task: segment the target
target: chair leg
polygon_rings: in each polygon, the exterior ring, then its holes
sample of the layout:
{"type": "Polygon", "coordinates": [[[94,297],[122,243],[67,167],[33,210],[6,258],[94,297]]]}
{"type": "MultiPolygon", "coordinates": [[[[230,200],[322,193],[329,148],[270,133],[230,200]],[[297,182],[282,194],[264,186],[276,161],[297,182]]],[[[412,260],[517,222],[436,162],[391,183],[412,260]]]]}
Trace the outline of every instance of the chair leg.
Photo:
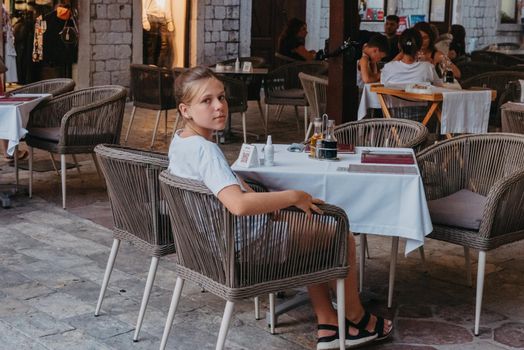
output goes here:
{"type": "Polygon", "coordinates": [[[152,258],[148,275],[141,304],[134,335],[133,341],[137,343],[139,334],[142,324],[145,312],[149,299],[151,290],[154,283],[155,278],[159,260],[159,257],[152,257],[152,258]]]}
{"type": "Polygon", "coordinates": [[[304,106],[304,126],[305,136],[305,140],[307,140],[308,132],[309,119],[308,114],[308,110],[307,106],[304,106]]]}
{"type": "Polygon", "coordinates": [[[99,316],[102,303],[107,287],[114,265],[118,251],[120,243],[120,239],[114,239],[110,255],[108,259],[104,276],[98,300],[95,311],[94,317],[99,316]]]}
{"type": "Polygon", "coordinates": [[[270,317],[271,322],[270,327],[270,332],[271,334],[275,334],[275,325],[276,321],[275,312],[275,295],[274,293],[270,293],[269,295],[269,299],[270,317]]]}
{"type": "Polygon", "coordinates": [[[464,246],[464,252],[466,268],[466,274],[467,282],[468,286],[472,287],[472,274],[471,261],[469,247],[464,246]]]}
{"type": "Polygon", "coordinates": [[[399,237],[392,237],[392,244],[390,262],[389,284],[388,291],[388,308],[392,308],[392,302],[394,286],[395,281],[396,267],[398,251],[399,237]]]}
{"type": "Polygon", "coordinates": [[[340,350],[345,350],[345,336],[346,332],[345,327],[346,322],[345,321],[345,289],[344,285],[345,279],[337,279],[337,311],[339,330],[339,340],[340,350]]]}
{"type": "Polygon", "coordinates": [[[32,193],[33,175],[33,151],[34,153],[33,147],[28,147],[29,151],[29,198],[32,198],[32,193]]]}
{"type": "Polygon", "coordinates": [[[479,251],[478,265],[477,280],[476,297],[475,316],[475,322],[474,333],[477,337],[479,335],[479,331],[480,317],[482,303],[484,282],[485,273],[486,257],[486,251],[479,251]]]}
{"type": "Polygon", "coordinates": [[[161,341],[160,350],[164,350],[166,346],[168,337],[171,329],[175,314],[177,306],[179,302],[183,287],[184,283],[184,279],[177,277],[176,283],[174,289],[173,295],[170,306],[163,334],[161,341]]]}
{"type": "Polygon", "coordinates": [[[66,156],[65,154],[61,154],[61,177],[62,197],[62,201],[63,209],[66,209],[66,156]]]}
{"type": "Polygon", "coordinates": [[[76,168],[78,173],[80,174],[81,173],[77,159],[75,154],[73,154],[71,155],[76,168]]]}
{"type": "Polygon", "coordinates": [[[297,129],[299,132],[300,128],[300,118],[298,110],[298,106],[294,106],[295,114],[297,125],[297,129]]]}
{"type": "Polygon", "coordinates": [[[134,106],[132,110],[132,111],[131,115],[130,120],[126,134],[124,142],[124,146],[127,142],[128,138],[132,124],[134,120],[135,114],[137,107],[134,106]]]}
{"type": "Polygon", "coordinates": [[[306,130],[304,142],[308,142],[307,141],[309,137],[310,132],[311,133],[313,125],[314,124],[310,122],[308,126],[307,125],[307,130],[306,130]]]}
{"type": "Polygon", "coordinates": [[[57,167],[55,159],[52,153],[50,152],[48,152],[49,155],[54,169],[57,176],[59,176],[59,171],[57,167]]]}
{"type": "Polygon", "coordinates": [[[276,114],[276,118],[274,118],[278,121],[280,121],[281,114],[283,110],[284,106],[282,105],[278,105],[277,107],[276,114]]]}
{"type": "Polygon", "coordinates": [[[14,158],[15,176],[15,190],[18,191],[19,182],[19,178],[18,159],[18,144],[15,148],[13,156],[14,158]]]}
{"type": "Polygon", "coordinates": [[[165,110],[165,126],[164,124],[165,129],[165,133],[164,137],[166,141],[167,139],[167,131],[168,115],[168,110],[165,110]]]}
{"type": "Polygon", "coordinates": [[[420,246],[418,250],[420,255],[421,261],[423,266],[423,270],[427,272],[428,271],[426,262],[425,255],[424,247],[422,246],[420,246]]]}
{"type": "Polygon", "coordinates": [[[91,153],[92,158],[96,169],[97,171],[98,176],[102,181],[103,177],[102,172],[101,172],[99,164],[97,159],[94,153],[91,153]]]}
{"type": "Polygon", "coordinates": [[[216,350],[222,350],[224,347],[225,341],[232,317],[234,306],[234,302],[228,301],[227,300],[226,304],[223,317],[221,324],[218,338],[216,346],[216,350]]]}
{"type": "Polygon", "coordinates": [[[360,250],[359,259],[359,291],[362,292],[363,288],[364,279],[365,261],[365,254],[367,243],[367,239],[366,235],[361,233],[360,236],[360,243],[359,252],[360,250]]]}
{"type": "Polygon", "coordinates": [[[263,121],[264,119],[264,113],[262,109],[261,101],[259,100],[257,100],[257,102],[261,118],[262,118],[263,121]]]}
{"type": "Polygon", "coordinates": [[[241,117],[242,115],[242,119],[243,135],[244,143],[247,143],[246,125],[246,113],[244,112],[242,112],[241,117]]]}
{"type": "Polygon", "coordinates": [[[258,296],[254,298],[255,315],[255,319],[258,320],[260,319],[260,313],[259,302],[259,298],[258,296]]]}
{"type": "Polygon", "coordinates": [[[161,110],[159,110],[157,114],[157,116],[154,129],[151,143],[150,148],[152,149],[154,145],[154,143],[156,136],[158,128],[160,118],[161,114],[161,110]]]}
{"type": "Polygon", "coordinates": [[[268,127],[269,109],[269,105],[267,104],[265,104],[265,113],[264,117],[265,121],[264,120],[265,131],[265,135],[267,139],[268,133],[268,127]]]}

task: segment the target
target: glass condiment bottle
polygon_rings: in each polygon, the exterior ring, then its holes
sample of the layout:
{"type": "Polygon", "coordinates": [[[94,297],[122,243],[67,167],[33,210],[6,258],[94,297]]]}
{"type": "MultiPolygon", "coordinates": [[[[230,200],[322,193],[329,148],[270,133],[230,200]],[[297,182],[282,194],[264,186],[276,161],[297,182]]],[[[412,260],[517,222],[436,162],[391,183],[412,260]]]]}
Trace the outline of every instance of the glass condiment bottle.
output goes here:
{"type": "Polygon", "coordinates": [[[321,140],[323,139],[322,128],[322,122],[320,118],[315,118],[313,123],[314,125],[314,131],[313,135],[310,140],[310,156],[315,158],[316,154],[316,148],[317,140],[321,140]]]}
{"type": "Polygon", "coordinates": [[[334,134],[335,124],[334,120],[328,120],[327,122],[326,131],[326,135],[323,143],[324,151],[324,158],[327,159],[336,159],[337,157],[337,140],[334,134]]]}

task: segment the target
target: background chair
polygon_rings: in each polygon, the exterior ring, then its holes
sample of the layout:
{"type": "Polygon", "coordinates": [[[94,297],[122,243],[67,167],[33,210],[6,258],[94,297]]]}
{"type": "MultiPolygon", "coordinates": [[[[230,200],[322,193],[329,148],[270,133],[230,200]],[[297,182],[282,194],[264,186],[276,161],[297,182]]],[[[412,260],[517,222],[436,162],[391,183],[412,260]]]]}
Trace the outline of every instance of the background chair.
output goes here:
{"type": "Polygon", "coordinates": [[[290,63],[297,62],[297,60],[291,57],[275,52],[274,57],[274,63],[273,68],[277,68],[283,65],[289,64],[290,63]]]}
{"type": "Polygon", "coordinates": [[[168,205],[175,243],[178,249],[176,269],[177,279],[161,343],[160,350],[165,348],[185,279],[190,280],[227,301],[216,347],[222,350],[231,319],[235,301],[295,287],[337,279],[338,316],[341,339],[345,336],[343,280],[347,274],[347,235],[349,228],[347,217],[342,209],[327,205],[322,205],[323,215],[314,214],[310,219],[301,211],[295,208],[280,210],[278,221],[273,221],[271,214],[251,216],[235,216],[228,212],[213,194],[200,182],[180,178],[163,171],[160,177],[161,188],[168,205]],[[311,239],[306,239],[304,234],[312,224],[321,234],[311,233],[311,239]]]}
{"type": "Polygon", "coordinates": [[[524,136],[513,134],[501,134],[491,133],[479,135],[464,135],[440,142],[424,150],[417,155],[417,161],[422,175],[434,230],[428,237],[464,246],[468,279],[471,282],[469,248],[479,249],[474,332],[478,336],[483,292],[486,257],[486,252],[498,247],[524,238],[524,183],[524,136]]]}
{"type": "Polygon", "coordinates": [[[37,108],[31,112],[27,127],[26,143],[29,147],[29,195],[32,196],[32,180],[33,148],[43,149],[52,153],[60,154],[61,160],[62,202],[64,210],[66,206],[66,154],[74,154],[91,153],[98,171],[97,163],[93,153],[95,146],[100,143],[119,143],[127,92],[125,88],[120,86],[98,86],[79,90],[62,95],[37,108]]]}
{"type": "Polygon", "coordinates": [[[122,240],[131,242],[140,252],[152,257],[133,340],[137,341],[150,294],[154,281],[160,257],[176,252],[166,206],[161,196],[158,178],[161,171],[165,170],[168,165],[167,155],[157,153],[147,152],[115,145],[98,145],[95,149],[96,154],[106,181],[114,222],[113,234],[114,238],[110,255],[107,264],[94,316],[99,316],[103,299],[112,271],[120,244],[122,240]]]}
{"type": "Polygon", "coordinates": [[[246,84],[241,80],[223,75],[218,78],[223,82],[226,94],[228,104],[229,116],[229,123],[231,123],[231,114],[236,113],[241,113],[242,121],[242,125],[243,137],[244,143],[247,143],[246,118],[246,112],[248,107],[247,100],[247,93],[246,84]]]}
{"type": "MultiPolygon", "coordinates": [[[[516,43],[506,42],[502,43],[498,43],[494,44],[499,49],[506,49],[510,50],[514,49],[518,49],[520,48],[520,44],[516,43]]],[[[483,48],[481,49],[483,50],[489,50],[492,46],[493,45],[489,45],[483,48]]]]}
{"type": "Polygon", "coordinates": [[[508,89],[510,82],[519,80],[520,79],[524,79],[524,72],[506,70],[504,71],[488,72],[483,74],[477,75],[466,80],[461,83],[462,87],[466,89],[473,87],[486,87],[497,91],[497,97],[491,104],[489,124],[499,128],[501,125],[499,109],[499,101],[504,92],[508,89]]]}
{"type": "Polygon", "coordinates": [[[472,61],[477,61],[506,66],[511,66],[519,64],[524,64],[524,59],[506,54],[497,52],[479,50],[471,52],[471,57],[472,61]]]}
{"type": "MultiPolygon", "coordinates": [[[[316,76],[300,72],[299,77],[302,86],[309,105],[311,109],[310,114],[312,118],[320,117],[326,112],[327,106],[327,92],[328,80],[326,76],[316,76]]],[[[311,119],[305,133],[305,142],[308,138],[312,127],[311,119]]]]}
{"type": "Polygon", "coordinates": [[[131,84],[131,92],[133,99],[133,108],[125,138],[124,143],[127,143],[128,138],[137,108],[141,108],[157,110],[156,120],[150,147],[153,148],[159,123],[161,112],[165,111],[165,131],[167,136],[167,120],[168,110],[172,109],[176,109],[176,102],[174,96],[174,81],[176,77],[177,71],[166,68],[148,65],[138,64],[130,64],[131,84]]]}
{"type": "MultiPolygon", "coordinates": [[[[427,138],[428,134],[427,128],[421,123],[410,120],[389,118],[385,119],[367,119],[341,124],[335,128],[335,136],[338,142],[345,144],[352,144],[356,147],[383,147],[420,149],[427,138]]],[[[398,245],[398,237],[393,237],[393,247],[391,251],[390,268],[390,276],[388,298],[388,307],[391,307],[394,286],[395,268],[398,245]]],[[[363,287],[365,260],[365,252],[367,248],[367,235],[360,233],[360,250],[359,277],[360,291],[363,287]]],[[[422,249],[421,253],[423,257],[422,249]]]]}
{"type": "Polygon", "coordinates": [[[313,62],[298,62],[298,61],[280,67],[268,73],[264,81],[265,103],[265,118],[266,134],[268,129],[269,109],[269,105],[277,105],[281,107],[277,111],[277,120],[282,108],[287,105],[294,107],[297,120],[297,127],[300,129],[298,110],[299,106],[304,107],[304,131],[307,132],[309,120],[307,111],[308,103],[298,75],[301,72],[313,75],[324,75],[327,71],[327,63],[317,61],[313,62]]]}
{"type": "Polygon", "coordinates": [[[56,79],[52,79],[35,82],[10,91],[8,94],[10,95],[21,94],[35,94],[48,93],[55,97],[74,90],[75,83],[72,79],[62,78],[58,78],[56,79]]]}
{"type": "Polygon", "coordinates": [[[466,81],[470,78],[484,73],[489,72],[508,70],[510,68],[502,65],[478,61],[471,61],[457,64],[457,68],[460,70],[461,74],[460,82],[466,81]]]}
{"type": "MultiPolygon", "coordinates": [[[[260,75],[239,74],[234,77],[243,80],[246,85],[247,89],[247,101],[257,101],[258,107],[262,118],[264,115],[261,104],[261,100],[260,93],[262,88],[262,84],[264,77],[260,75]]],[[[252,56],[248,57],[239,57],[239,60],[242,65],[245,62],[252,62],[252,68],[262,68],[266,67],[266,60],[261,57],[252,56]]],[[[225,65],[234,65],[236,59],[229,59],[218,63],[225,65]]]]}

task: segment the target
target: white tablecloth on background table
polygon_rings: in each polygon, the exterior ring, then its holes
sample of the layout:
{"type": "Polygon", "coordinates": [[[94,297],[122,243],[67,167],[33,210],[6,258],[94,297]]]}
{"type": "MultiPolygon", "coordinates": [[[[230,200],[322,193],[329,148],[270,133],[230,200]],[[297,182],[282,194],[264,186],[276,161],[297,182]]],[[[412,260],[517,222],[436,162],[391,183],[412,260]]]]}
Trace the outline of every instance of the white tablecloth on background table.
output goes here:
{"type": "MultiPolygon", "coordinates": [[[[358,110],[357,116],[359,121],[366,116],[368,109],[381,109],[377,94],[374,92],[370,92],[370,86],[377,83],[373,83],[371,84],[365,84],[364,88],[363,88],[358,110]]],[[[425,102],[420,102],[408,101],[404,100],[391,96],[384,95],[384,99],[388,107],[402,107],[423,106],[428,104],[425,102]]],[[[396,84],[391,87],[396,86],[400,89],[403,90],[406,84],[396,84]]]]}
{"type": "MultiPolygon", "coordinates": [[[[375,165],[379,167],[412,167],[417,171],[414,175],[336,171],[340,167],[346,167],[350,164],[360,164],[361,151],[364,149],[377,150],[376,148],[357,148],[357,154],[339,154],[340,161],[334,162],[309,159],[307,154],[287,152],[287,145],[275,145],[275,167],[242,168],[233,163],[232,169],[241,176],[261,182],[272,191],[289,189],[302,190],[329,203],[343,208],[348,216],[352,232],[402,237],[406,239],[405,255],[423,244],[425,236],[433,230],[422,183],[417,165],[375,165]]],[[[380,151],[401,152],[412,152],[411,149],[393,149],[379,148],[380,151]]]]}
{"type": "Polygon", "coordinates": [[[435,92],[441,92],[443,96],[441,120],[441,134],[454,133],[487,133],[489,120],[492,92],[491,90],[481,90],[477,91],[467,90],[454,90],[434,87],[435,92]]]}
{"type": "Polygon", "coordinates": [[[19,102],[11,104],[0,104],[0,139],[5,139],[9,141],[7,153],[11,156],[14,152],[15,148],[19,143],[19,140],[24,137],[27,133],[26,127],[30,113],[37,105],[45,99],[51,97],[51,94],[17,94],[16,97],[38,97],[33,100],[19,103],[19,102]]]}

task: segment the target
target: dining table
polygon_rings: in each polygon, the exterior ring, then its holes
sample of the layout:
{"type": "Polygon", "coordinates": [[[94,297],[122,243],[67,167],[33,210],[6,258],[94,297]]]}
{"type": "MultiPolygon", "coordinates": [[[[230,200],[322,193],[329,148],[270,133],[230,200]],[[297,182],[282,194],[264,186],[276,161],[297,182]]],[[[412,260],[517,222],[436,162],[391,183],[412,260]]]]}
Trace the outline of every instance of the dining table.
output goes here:
{"type": "Polygon", "coordinates": [[[391,118],[391,114],[389,110],[389,105],[385,98],[394,98],[413,103],[425,103],[428,107],[421,124],[427,125],[432,118],[437,118],[440,125],[440,134],[446,135],[447,138],[451,138],[453,133],[486,133],[488,130],[489,114],[491,102],[495,100],[497,95],[496,90],[481,88],[461,89],[460,86],[428,86],[424,89],[409,89],[407,84],[370,84],[369,89],[369,93],[375,93],[385,118],[391,118]]]}
{"type": "MultiPolygon", "coordinates": [[[[17,169],[18,164],[17,149],[20,141],[27,133],[26,127],[31,111],[44,101],[52,97],[52,94],[15,94],[17,95],[0,96],[0,139],[8,140],[7,154],[13,156],[15,169],[17,169]]],[[[13,193],[17,191],[19,182],[18,175],[18,171],[16,171],[16,184],[6,189],[2,189],[0,196],[1,205],[5,208],[10,206],[10,200],[9,196],[13,193]]]]}
{"type": "MultiPolygon", "coordinates": [[[[399,238],[405,239],[405,255],[423,246],[425,236],[431,233],[433,229],[420,173],[412,149],[398,148],[355,147],[354,153],[339,153],[335,161],[312,159],[306,152],[292,152],[288,150],[290,145],[274,144],[274,166],[243,167],[238,160],[233,163],[232,170],[241,177],[254,180],[264,184],[271,192],[291,189],[305,191],[314,197],[322,199],[327,203],[341,207],[348,216],[351,232],[392,237],[392,244],[388,300],[388,306],[391,306],[399,238]],[[363,163],[362,159],[366,154],[409,155],[413,158],[412,164],[385,164],[363,163]]],[[[255,144],[258,154],[264,154],[262,144],[255,144]]],[[[361,246],[360,262],[363,268],[363,250],[361,246]]]]}

